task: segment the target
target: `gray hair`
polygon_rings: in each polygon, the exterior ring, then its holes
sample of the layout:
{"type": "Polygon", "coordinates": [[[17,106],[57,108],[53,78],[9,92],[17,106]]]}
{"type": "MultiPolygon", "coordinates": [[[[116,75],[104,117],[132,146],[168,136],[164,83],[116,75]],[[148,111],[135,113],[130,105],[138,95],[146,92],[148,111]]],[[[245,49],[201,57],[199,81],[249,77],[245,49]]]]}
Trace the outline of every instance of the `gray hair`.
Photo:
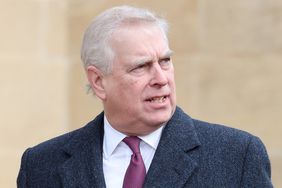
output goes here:
{"type": "Polygon", "coordinates": [[[129,24],[133,22],[142,23],[151,23],[159,27],[164,33],[167,41],[168,25],[165,19],[155,15],[154,13],[148,10],[129,6],[119,6],[108,9],[96,17],[90,24],[86,30],[84,34],[81,51],[81,58],[84,64],[85,70],[89,65],[93,65],[104,73],[110,73],[112,68],[112,64],[114,56],[114,53],[110,45],[110,41],[112,33],[117,30],[125,23],[129,24]]]}

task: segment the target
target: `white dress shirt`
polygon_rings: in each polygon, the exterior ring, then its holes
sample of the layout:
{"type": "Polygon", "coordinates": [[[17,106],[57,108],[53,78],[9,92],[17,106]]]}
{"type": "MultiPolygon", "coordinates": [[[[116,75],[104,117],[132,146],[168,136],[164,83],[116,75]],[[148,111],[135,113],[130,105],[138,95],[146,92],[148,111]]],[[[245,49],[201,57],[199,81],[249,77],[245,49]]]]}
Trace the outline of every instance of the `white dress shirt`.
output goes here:
{"type": "MultiPolygon", "coordinates": [[[[132,153],[131,149],[122,141],[127,135],[124,134],[114,129],[109,123],[105,115],[104,118],[104,128],[103,151],[103,168],[104,176],[107,188],[121,188],[123,184],[123,180],[128,166],[130,162],[132,153]]],[[[161,127],[148,135],[144,136],[138,136],[141,140],[140,145],[140,151],[146,168],[146,172],[148,171],[160,139],[162,131],[165,126],[161,126],[161,127]]]]}

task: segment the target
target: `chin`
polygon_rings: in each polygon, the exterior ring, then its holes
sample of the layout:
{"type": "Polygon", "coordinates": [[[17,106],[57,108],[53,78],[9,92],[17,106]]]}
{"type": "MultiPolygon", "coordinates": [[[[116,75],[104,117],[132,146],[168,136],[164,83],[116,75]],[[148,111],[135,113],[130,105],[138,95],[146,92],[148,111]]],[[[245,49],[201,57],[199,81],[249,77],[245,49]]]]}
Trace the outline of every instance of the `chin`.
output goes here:
{"type": "Polygon", "coordinates": [[[172,116],[175,110],[175,107],[171,106],[167,106],[162,108],[156,109],[147,109],[143,111],[144,112],[139,114],[143,114],[143,118],[148,124],[157,125],[167,122],[172,116]]]}
{"type": "Polygon", "coordinates": [[[172,111],[164,113],[163,112],[159,114],[151,115],[151,119],[152,117],[151,122],[152,122],[156,125],[159,125],[168,121],[169,121],[172,115],[172,111]]]}

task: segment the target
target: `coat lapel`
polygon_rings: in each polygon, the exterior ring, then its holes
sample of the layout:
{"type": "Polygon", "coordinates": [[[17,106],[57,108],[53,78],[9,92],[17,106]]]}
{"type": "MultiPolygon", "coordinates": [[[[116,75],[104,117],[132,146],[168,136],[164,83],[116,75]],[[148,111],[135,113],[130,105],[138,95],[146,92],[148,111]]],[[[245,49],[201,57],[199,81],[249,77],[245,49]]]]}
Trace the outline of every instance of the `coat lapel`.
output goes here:
{"type": "Polygon", "coordinates": [[[59,171],[63,186],[64,187],[72,188],[73,187],[106,187],[103,172],[103,163],[102,154],[103,132],[103,112],[95,120],[91,122],[86,126],[76,132],[73,137],[71,137],[69,142],[65,145],[63,149],[68,159],[60,166],[59,171]]]}
{"type": "Polygon", "coordinates": [[[149,170],[146,177],[144,187],[183,187],[185,183],[189,180],[189,178],[197,167],[196,161],[192,159],[191,155],[197,148],[200,144],[193,123],[192,119],[184,113],[181,109],[177,108],[176,111],[171,119],[167,124],[163,131],[162,136],[157,149],[149,170]]]}
{"type": "MultiPolygon", "coordinates": [[[[188,116],[178,108],[164,129],[162,135],[160,142],[145,180],[144,187],[183,187],[197,167],[197,162],[189,155],[195,151],[200,144],[191,118],[188,116]]],[[[63,147],[64,154],[67,160],[61,162],[64,163],[59,167],[59,171],[62,181],[63,187],[73,188],[74,187],[106,187],[103,172],[102,146],[103,144],[103,112],[93,121],[83,128],[77,131],[67,144],[63,147]]]]}

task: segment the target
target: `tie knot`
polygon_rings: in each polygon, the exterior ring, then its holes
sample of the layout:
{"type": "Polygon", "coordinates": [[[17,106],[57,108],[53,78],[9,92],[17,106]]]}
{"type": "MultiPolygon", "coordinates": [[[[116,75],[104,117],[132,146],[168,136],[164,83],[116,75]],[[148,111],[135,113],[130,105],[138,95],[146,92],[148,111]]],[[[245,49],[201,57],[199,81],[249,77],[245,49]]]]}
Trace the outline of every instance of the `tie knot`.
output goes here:
{"type": "Polygon", "coordinates": [[[140,140],[141,142],[140,138],[139,138],[135,136],[129,136],[131,137],[127,137],[122,140],[129,146],[133,153],[140,153],[139,144],[140,146],[140,140]]]}

